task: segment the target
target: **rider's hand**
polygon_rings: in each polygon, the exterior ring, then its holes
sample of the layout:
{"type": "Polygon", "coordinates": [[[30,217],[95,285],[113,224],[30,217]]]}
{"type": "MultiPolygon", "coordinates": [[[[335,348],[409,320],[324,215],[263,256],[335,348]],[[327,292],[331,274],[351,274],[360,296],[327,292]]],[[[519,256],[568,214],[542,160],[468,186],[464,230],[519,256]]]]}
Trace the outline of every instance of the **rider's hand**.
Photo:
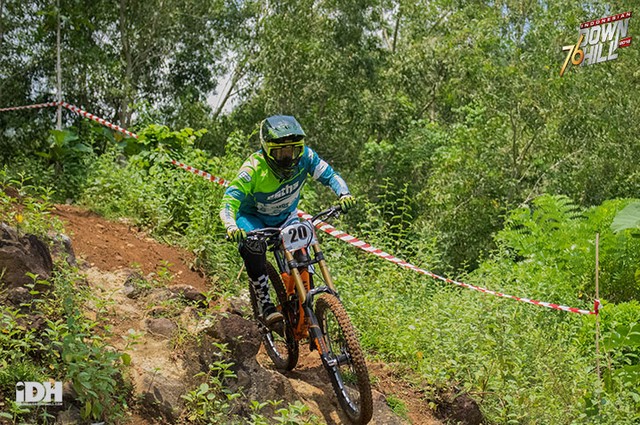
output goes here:
{"type": "Polygon", "coordinates": [[[227,238],[235,242],[240,242],[246,239],[247,235],[245,231],[244,230],[234,226],[231,226],[227,228],[227,238]]]}
{"type": "Polygon", "coordinates": [[[356,199],[351,195],[350,194],[346,194],[342,196],[341,196],[339,200],[339,203],[342,210],[345,213],[349,210],[354,207],[356,203],[356,199]]]}

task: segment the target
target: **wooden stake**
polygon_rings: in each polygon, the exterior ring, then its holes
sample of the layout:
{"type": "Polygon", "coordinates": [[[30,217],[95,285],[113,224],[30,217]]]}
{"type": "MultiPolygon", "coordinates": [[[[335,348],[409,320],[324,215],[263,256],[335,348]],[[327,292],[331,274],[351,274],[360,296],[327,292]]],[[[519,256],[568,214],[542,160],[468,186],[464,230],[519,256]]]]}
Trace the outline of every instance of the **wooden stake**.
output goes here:
{"type": "MultiPolygon", "coordinates": [[[[599,301],[599,233],[596,234],[595,251],[595,298],[599,301]]],[[[596,346],[596,368],[599,382],[601,382],[601,378],[600,363],[599,359],[600,355],[599,342],[599,336],[600,332],[599,327],[599,314],[596,313],[596,334],[595,338],[596,346]]]]}
{"type": "Polygon", "coordinates": [[[244,264],[242,264],[241,268],[235,280],[235,283],[238,283],[240,279],[240,277],[244,269],[244,264]]]}

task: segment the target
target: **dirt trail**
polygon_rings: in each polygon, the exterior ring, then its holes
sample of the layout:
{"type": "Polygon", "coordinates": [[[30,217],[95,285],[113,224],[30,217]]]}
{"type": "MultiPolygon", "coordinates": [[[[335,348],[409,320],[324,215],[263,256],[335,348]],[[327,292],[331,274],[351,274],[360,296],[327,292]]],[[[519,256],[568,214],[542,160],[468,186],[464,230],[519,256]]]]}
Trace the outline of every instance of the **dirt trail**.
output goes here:
{"type": "MultiPolygon", "coordinates": [[[[210,290],[206,277],[189,269],[194,256],[186,251],[159,243],[126,223],[108,221],[94,213],[74,206],[57,205],[53,213],[63,221],[67,233],[71,239],[76,255],[89,267],[87,271],[88,279],[98,282],[97,286],[106,298],[117,292],[108,281],[110,275],[122,274],[133,266],[140,269],[144,275],[161,272],[166,268],[174,276],[169,285],[190,285],[201,291],[210,290]]],[[[286,375],[297,393],[319,413],[329,425],[342,423],[337,402],[316,353],[308,353],[302,346],[300,362],[296,369],[286,375]]],[[[389,367],[382,363],[370,363],[369,367],[378,396],[384,399],[382,394],[391,395],[402,402],[406,408],[405,416],[415,425],[437,425],[442,423],[435,419],[421,393],[400,380],[389,367]]],[[[118,296],[115,300],[120,310],[117,316],[109,319],[115,334],[123,335],[130,329],[138,329],[144,316],[140,311],[126,306],[126,299],[118,296]]],[[[258,359],[266,368],[271,364],[266,355],[261,354],[258,359]]],[[[162,350],[160,343],[145,349],[155,351],[162,350]]],[[[132,423],[141,424],[146,422],[136,415],[132,423]]]]}
{"type": "Polygon", "coordinates": [[[107,271],[139,267],[144,275],[160,271],[168,265],[168,269],[173,276],[172,284],[190,284],[202,292],[208,290],[206,278],[191,270],[189,265],[193,259],[193,255],[185,251],[159,243],[145,234],[124,223],[108,221],[95,213],[71,205],[56,205],[53,213],[63,220],[66,232],[72,240],[74,249],[90,266],[107,271]]]}

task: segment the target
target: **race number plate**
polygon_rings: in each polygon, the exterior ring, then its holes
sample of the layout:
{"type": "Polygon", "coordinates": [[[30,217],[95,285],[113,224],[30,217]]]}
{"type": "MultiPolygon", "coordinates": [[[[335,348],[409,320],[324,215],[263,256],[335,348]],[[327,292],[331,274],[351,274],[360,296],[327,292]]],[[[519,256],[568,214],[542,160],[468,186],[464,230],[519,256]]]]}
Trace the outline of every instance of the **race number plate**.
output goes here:
{"type": "Polygon", "coordinates": [[[295,251],[307,247],[313,243],[317,242],[312,225],[309,221],[304,221],[299,223],[295,223],[282,229],[281,233],[285,249],[289,251],[295,251]]]}

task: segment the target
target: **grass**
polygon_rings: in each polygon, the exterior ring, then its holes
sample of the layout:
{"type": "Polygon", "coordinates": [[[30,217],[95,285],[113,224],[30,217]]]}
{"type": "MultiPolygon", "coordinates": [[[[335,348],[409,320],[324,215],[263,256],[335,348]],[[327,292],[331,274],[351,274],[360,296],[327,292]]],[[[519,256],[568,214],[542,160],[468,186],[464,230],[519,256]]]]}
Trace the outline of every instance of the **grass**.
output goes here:
{"type": "Polygon", "coordinates": [[[386,402],[387,404],[395,414],[408,421],[408,409],[405,403],[399,398],[391,394],[386,396],[386,402]]]}

